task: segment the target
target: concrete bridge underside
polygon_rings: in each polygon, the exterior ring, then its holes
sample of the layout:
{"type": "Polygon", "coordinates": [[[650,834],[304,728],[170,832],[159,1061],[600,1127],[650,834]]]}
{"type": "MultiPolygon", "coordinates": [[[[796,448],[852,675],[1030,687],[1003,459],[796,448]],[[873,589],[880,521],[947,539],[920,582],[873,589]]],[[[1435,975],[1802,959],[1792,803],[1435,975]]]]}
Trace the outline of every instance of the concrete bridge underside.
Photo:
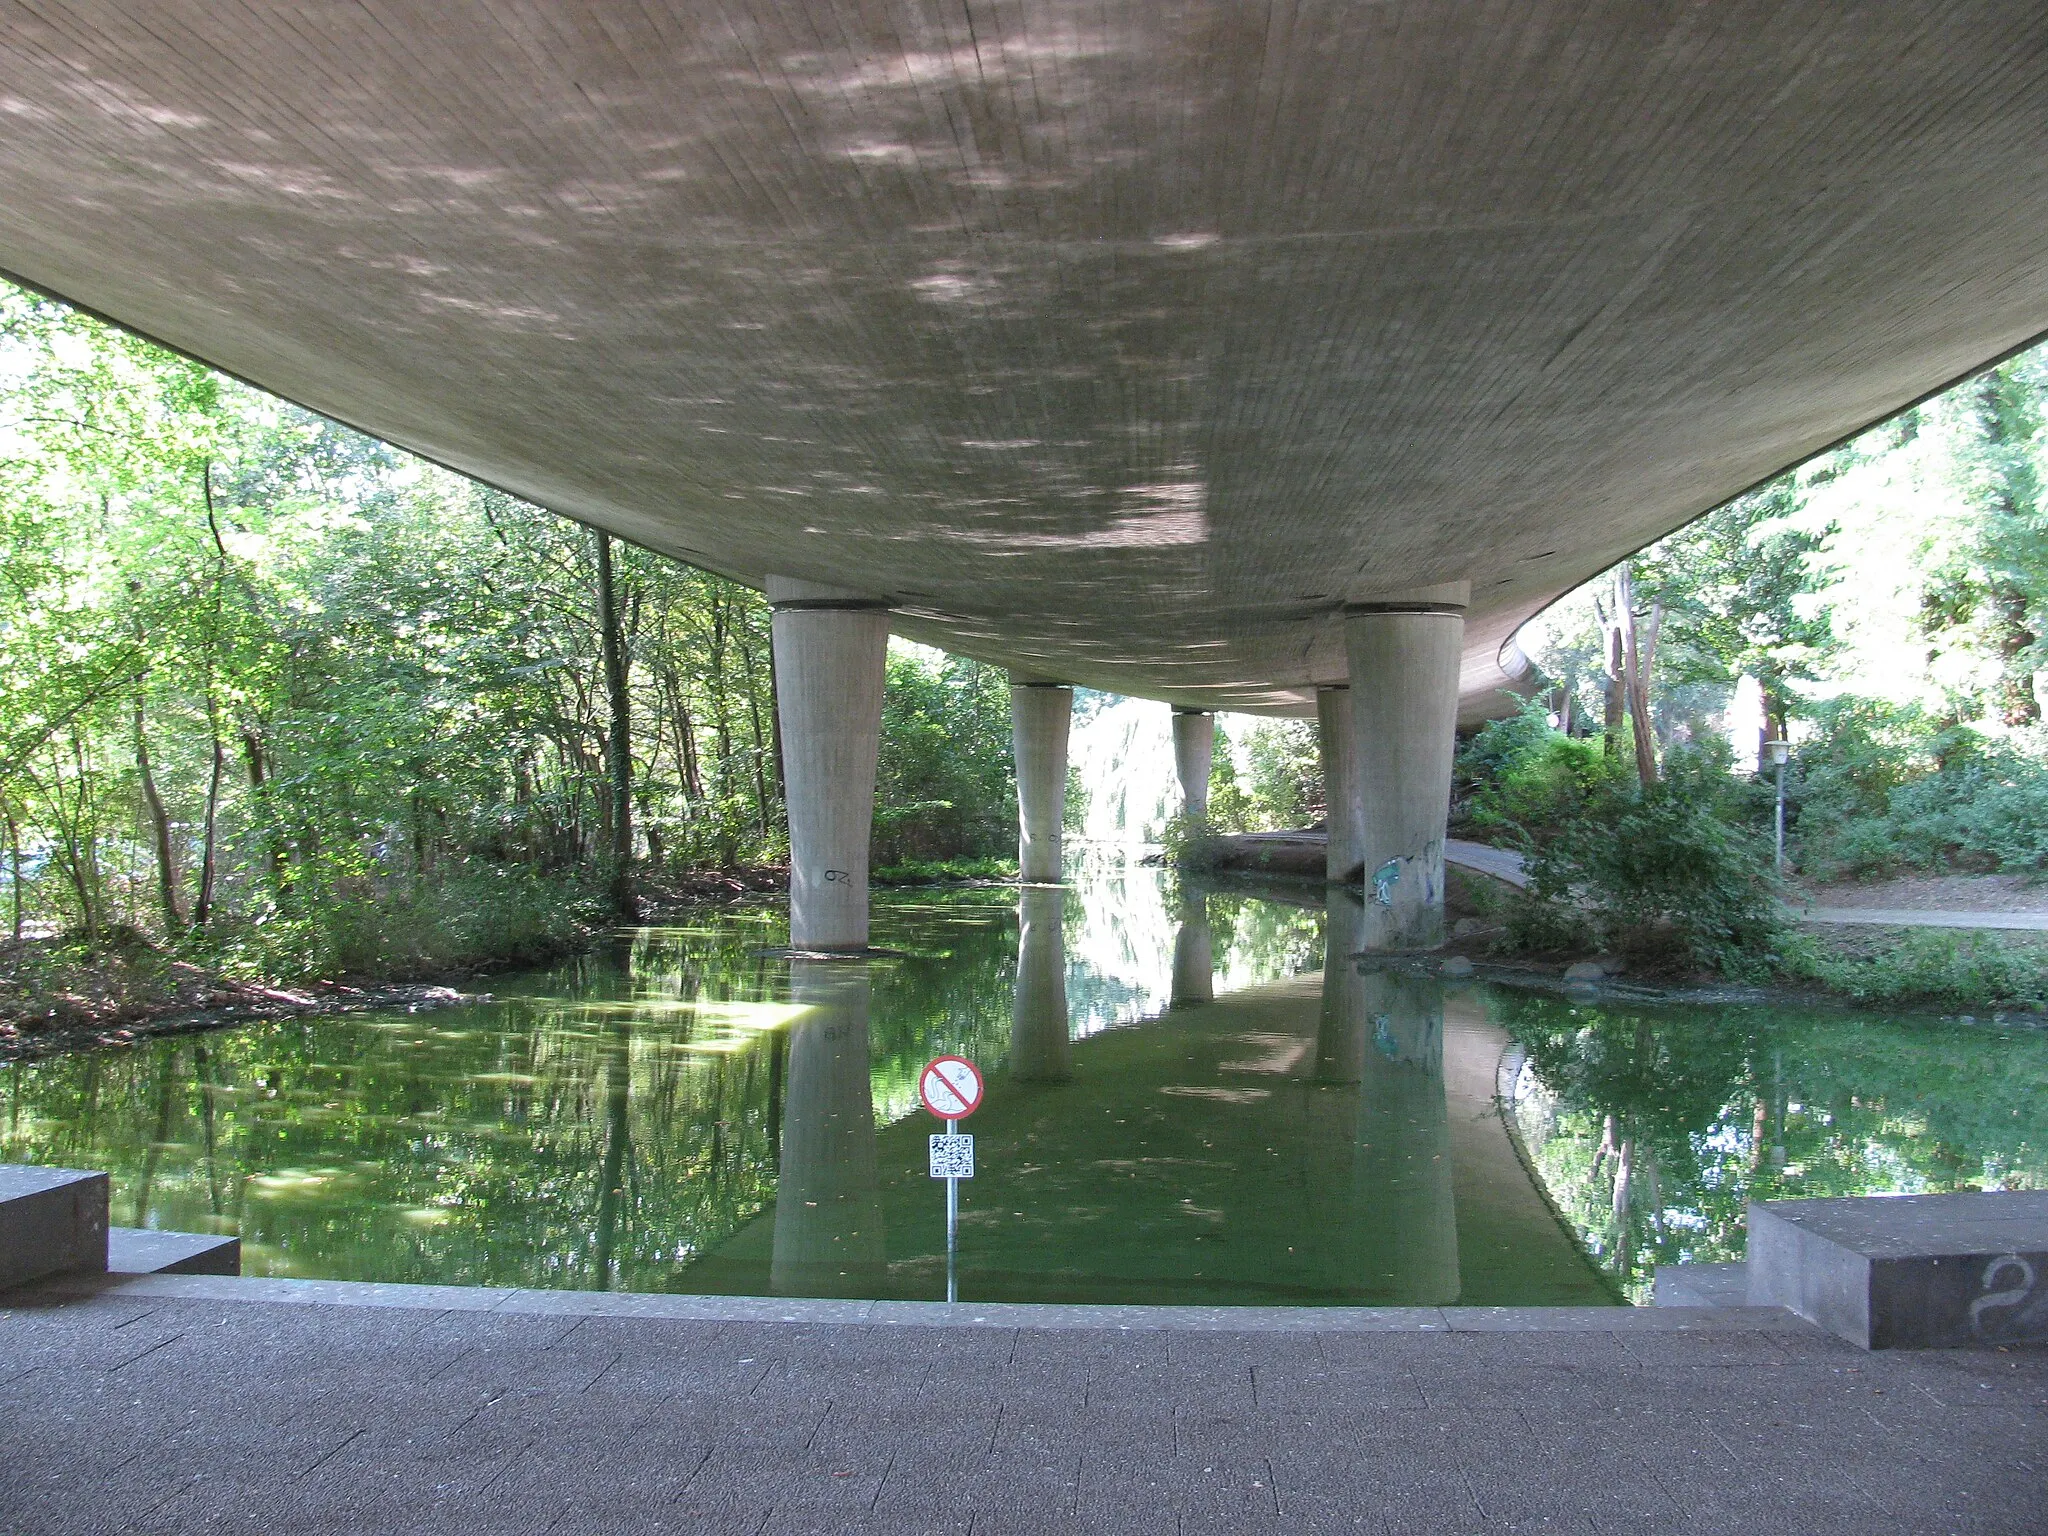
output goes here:
{"type": "MultiPolygon", "coordinates": [[[[1941,3],[1380,0],[1351,4],[910,3],[394,0],[223,7],[200,0],[0,0],[0,268],[320,410],[561,512],[744,581],[854,595],[898,632],[1011,667],[1022,680],[1088,684],[1182,706],[1306,713],[1364,663],[1455,676],[1460,702],[1424,710],[1359,694],[1345,709],[1361,777],[1437,773],[1436,750],[1372,759],[1375,734],[1497,708],[1521,620],[1631,549],[2048,328],[2048,10],[1995,0],[1941,3]],[[1423,596],[1461,614],[1462,629],[1362,625],[1346,609],[1423,596]]],[[[1420,826],[1406,811],[1363,841],[1365,868],[1420,826]]]]}

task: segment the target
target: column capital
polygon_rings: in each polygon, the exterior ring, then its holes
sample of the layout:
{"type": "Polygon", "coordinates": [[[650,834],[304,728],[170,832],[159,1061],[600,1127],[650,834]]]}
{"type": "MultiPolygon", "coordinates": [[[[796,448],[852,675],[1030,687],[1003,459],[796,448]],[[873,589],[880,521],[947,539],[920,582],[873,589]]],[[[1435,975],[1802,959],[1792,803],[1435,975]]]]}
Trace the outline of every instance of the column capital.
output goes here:
{"type": "Polygon", "coordinates": [[[769,574],[765,583],[766,598],[771,607],[779,611],[857,611],[888,610],[892,605],[888,599],[819,583],[769,574]]]}
{"type": "Polygon", "coordinates": [[[1470,603],[1471,587],[1470,581],[1454,581],[1396,591],[1346,603],[1342,611],[1345,617],[1385,614],[1431,614],[1462,615],[1470,603]]]}
{"type": "Polygon", "coordinates": [[[1423,601],[1401,601],[1397,600],[1345,604],[1343,614],[1346,618],[1388,615],[1436,615],[1462,618],[1467,610],[1464,604],[1423,601]]]}

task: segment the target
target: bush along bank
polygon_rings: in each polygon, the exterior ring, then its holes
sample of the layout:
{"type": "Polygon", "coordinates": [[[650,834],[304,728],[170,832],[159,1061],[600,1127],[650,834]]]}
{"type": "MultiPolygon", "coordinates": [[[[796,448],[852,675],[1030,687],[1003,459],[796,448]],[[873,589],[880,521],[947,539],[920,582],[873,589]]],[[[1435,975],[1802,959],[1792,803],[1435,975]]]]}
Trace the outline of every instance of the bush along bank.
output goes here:
{"type": "MultiPolygon", "coordinates": [[[[124,1042],[139,1031],[243,1022],[250,1019],[381,1006],[438,1006],[467,1000],[460,987],[477,977],[543,967],[588,949],[618,927],[606,881],[577,877],[551,877],[503,866],[455,873],[432,885],[374,893],[337,887],[252,919],[223,921],[167,939],[122,924],[0,943],[0,1059],[32,1050],[124,1042]]],[[[711,903],[770,899],[786,887],[787,869],[764,866],[669,875],[636,883],[644,920],[711,903]]]]}
{"type": "MultiPolygon", "coordinates": [[[[1773,869],[1766,787],[1734,776],[1721,744],[1668,751],[1662,778],[1644,787],[1597,739],[1566,738],[1528,712],[1484,729],[1461,755],[1460,831],[1524,853],[1530,885],[1493,901],[1494,954],[1552,961],[1606,956],[1634,980],[1670,984],[1728,981],[1821,992],[1859,1004],[1983,1012],[2048,1009],[2048,940],[2040,935],[1959,930],[1799,927],[1773,869]]],[[[1834,743],[1809,749],[1811,759],[1867,764],[1859,712],[1834,743]]],[[[1917,783],[1948,772],[1960,784],[1984,779],[1982,759],[1964,755],[1947,770],[1929,770],[1917,783]]],[[[1836,783],[1814,798],[1835,806],[1837,821],[1860,814],[1836,783]]],[[[1862,844],[1862,834],[1837,830],[1826,843],[1831,851],[1862,844]]]]}

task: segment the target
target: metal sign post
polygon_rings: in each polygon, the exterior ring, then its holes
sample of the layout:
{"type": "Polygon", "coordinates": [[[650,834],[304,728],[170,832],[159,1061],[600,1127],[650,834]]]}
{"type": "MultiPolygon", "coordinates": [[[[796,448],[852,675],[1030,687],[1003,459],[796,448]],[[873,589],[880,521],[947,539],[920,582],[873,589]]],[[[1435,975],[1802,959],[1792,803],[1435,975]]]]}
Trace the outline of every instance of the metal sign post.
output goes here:
{"type": "Polygon", "coordinates": [[[945,1181],[946,1191],[947,1302],[957,1302],[957,1235],[959,1179],[974,1177],[974,1137],[958,1133],[958,1121],[978,1109],[984,1092],[983,1078],[973,1064],[957,1056],[941,1056],[927,1065],[920,1077],[920,1096],[927,1110],[945,1122],[945,1133],[929,1137],[929,1175],[945,1181]]]}

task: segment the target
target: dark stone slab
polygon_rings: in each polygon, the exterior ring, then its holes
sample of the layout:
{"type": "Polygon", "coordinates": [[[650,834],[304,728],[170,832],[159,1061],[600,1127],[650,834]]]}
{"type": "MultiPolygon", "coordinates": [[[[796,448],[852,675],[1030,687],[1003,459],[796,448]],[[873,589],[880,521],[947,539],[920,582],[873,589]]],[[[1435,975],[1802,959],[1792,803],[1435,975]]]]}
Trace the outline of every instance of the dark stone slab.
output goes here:
{"type": "Polygon", "coordinates": [[[1865,1348],[1954,1348],[2048,1342],[2048,1191],[1990,1193],[1753,1203],[1749,1208],[1748,1298],[1751,1304],[1783,1306],[1865,1348]]]}
{"type": "Polygon", "coordinates": [[[108,1250],[106,1268],[110,1273],[135,1274],[170,1273],[183,1274],[240,1275],[240,1246],[238,1237],[159,1231],[119,1227],[107,1230],[108,1250]]]}
{"type": "Polygon", "coordinates": [[[109,1180],[105,1173],[44,1167],[0,1165],[0,1290],[56,1273],[107,1270],[109,1180]]]}

